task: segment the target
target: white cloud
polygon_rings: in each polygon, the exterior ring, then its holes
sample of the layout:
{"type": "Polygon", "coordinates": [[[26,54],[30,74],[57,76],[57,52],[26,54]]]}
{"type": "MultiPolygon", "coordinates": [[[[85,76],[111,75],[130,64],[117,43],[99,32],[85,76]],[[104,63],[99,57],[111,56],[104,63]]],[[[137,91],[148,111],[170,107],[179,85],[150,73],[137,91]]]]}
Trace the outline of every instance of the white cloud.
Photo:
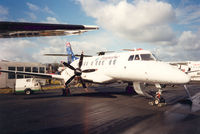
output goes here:
{"type": "Polygon", "coordinates": [[[37,18],[37,17],[34,13],[30,12],[27,12],[27,14],[32,20],[36,20],[37,18]]]}
{"type": "Polygon", "coordinates": [[[8,9],[0,5],[0,15],[8,15],[8,9]]]}
{"type": "Polygon", "coordinates": [[[177,40],[176,44],[172,46],[167,46],[159,47],[158,50],[159,54],[163,59],[168,60],[176,60],[174,61],[181,60],[199,60],[200,58],[199,51],[200,53],[200,40],[199,35],[200,37],[200,31],[199,31],[195,33],[191,31],[184,31],[177,40]]]}
{"type": "Polygon", "coordinates": [[[44,12],[52,15],[56,15],[55,14],[48,6],[43,7],[45,8],[41,7],[40,7],[34,4],[28,2],[26,3],[28,7],[31,11],[33,11],[44,12]]]}
{"type": "Polygon", "coordinates": [[[41,9],[36,5],[28,2],[26,3],[30,10],[35,11],[37,11],[41,9]]]}
{"type": "MultiPolygon", "coordinates": [[[[45,13],[46,15],[46,13],[50,15],[55,15],[55,13],[47,6],[44,7],[44,8],[28,2],[26,3],[31,12],[27,12],[28,16],[33,20],[36,20],[37,19],[37,15],[43,13],[45,13]]],[[[51,17],[47,17],[46,23],[47,22],[53,22],[54,24],[54,22],[58,23],[59,22],[55,19],[57,18],[51,17]]]]}
{"type": "Polygon", "coordinates": [[[31,53],[31,49],[33,49],[36,45],[36,44],[28,40],[16,39],[11,39],[7,40],[5,39],[1,39],[1,44],[0,55],[0,59],[3,59],[13,61],[34,61],[34,59],[32,57],[31,53]]]}
{"type": "Polygon", "coordinates": [[[0,5],[0,21],[6,20],[9,13],[8,8],[5,7],[0,5]]]}
{"type": "Polygon", "coordinates": [[[148,0],[150,1],[144,0],[137,1],[130,3],[125,0],[118,2],[114,2],[110,1],[104,2],[97,0],[80,0],[82,7],[88,15],[93,17],[97,19],[97,23],[104,28],[111,31],[115,34],[133,41],[136,42],[157,42],[164,41],[168,42],[174,39],[175,35],[169,24],[174,21],[176,16],[174,11],[171,5],[167,3],[161,1],[153,0],[148,0]]]}
{"type": "Polygon", "coordinates": [[[52,17],[47,17],[45,21],[41,21],[43,22],[50,23],[58,23],[56,24],[60,23],[56,18],[52,17]]]}
{"type": "Polygon", "coordinates": [[[55,14],[52,10],[50,10],[48,6],[45,6],[42,10],[47,13],[52,15],[56,15],[55,14]]]}
{"type": "Polygon", "coordinates": [[[182,27],[183,32],[176,32],[172,29],[171,24],[185,24],[200,23],[200,5],[183,5],[175,10],[169,3],[161,1],[155,0],[137,0],[130,2],[126,0],[121,1],[117,0],[109,0],[105,1],[95,0],[78,0],[81,4],[83,9],[89,17],[90,16],[96,18],[98,25],[110,31],[114,34],[119,36],[130,40],[134,42],[141,43],[146,43],[151,44],[151,47],[155,47],[161,58],[167,60],[200,60],[199,50],[200,52],[200,40],[198,37],[200,36],[200,32],[184,31],[184,27],[182,27]],[[180,33],[180,37],[178,34],[176,33],[180,33]]]}
{"type": "MultiPolygon", "coordinates": [[[[58,53],[65,54],[66,52],[65,44],[66,42],[70,42],[74,53],[77,54],[81,54],[82,50],[85,54],[90,55],[94,55],[99,51],[106,50],[104,44],[108,44],[104,42],[106,42],[108,41],[102,34],[98,34],[98,36],[96,35],[89,35],[77,36],[75,41],[69,37],[65,38],[59,37],[53,37],[55,38],[50,37],[43,39],[42,38],[38,39],[37,43],[40,44],[44,44],[43,47],[38,48],[38,50],[37,52],[33,54],[33,58],[39,62],[44,62],[42,63],[51,62],[58,62],[66,60],[66,57],[57,57],[49,56],[51,57],[45,56],[43,56],[43,54],[48,53],[58,53]],[[102,36],[105,39],[103,40],[102,41],[102,36]],[[38,58],[39,57],[41,58],[38,58]]],[[[109,37],[108,39],[110,39],[109,37]]]]}

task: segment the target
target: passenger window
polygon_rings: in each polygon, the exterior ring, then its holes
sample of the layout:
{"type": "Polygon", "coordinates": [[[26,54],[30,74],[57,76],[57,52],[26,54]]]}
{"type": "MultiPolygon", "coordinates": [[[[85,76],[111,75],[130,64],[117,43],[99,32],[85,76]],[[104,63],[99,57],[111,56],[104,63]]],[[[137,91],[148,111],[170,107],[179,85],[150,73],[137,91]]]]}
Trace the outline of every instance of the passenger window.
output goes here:
{"type": "Polygon", "coordinates": [[[111,65],[112,61],[111,59],[109,62],[109,65],[111,65]]]}
{"type": "Polygon", "coordinates": [[[113,62],[113,64],[114,66],[116,62],[116,58],[113,62]]]}
{"type": "Polygon", "coordinates": [[[99,61],[99,65],[101,65],[101,61],[99,61]]]}
{"type": "Polygon", "coordinates": [[[91,67],[93,64],[93,60],[91,63],[91,67]]]}
{"type": "Polygon", "coordinates": [[[131,55],[128,60],[128,61],[132,61],[134,59],[134,55],[131,55]]]}
{"type": "Polygon", "coordinates": [[[139,55],[136,55],[135,58],[135,60],[140,60],[139,55]]]}
{"type": "Polygon", "coordinates": [[[95,64],[97,67],[98,62],[97,60],[95,64]]]}
{"type": "Polygon", "coordinates": [[[104,65],[104,61],[102,61],[102,65],[104,65]]]}

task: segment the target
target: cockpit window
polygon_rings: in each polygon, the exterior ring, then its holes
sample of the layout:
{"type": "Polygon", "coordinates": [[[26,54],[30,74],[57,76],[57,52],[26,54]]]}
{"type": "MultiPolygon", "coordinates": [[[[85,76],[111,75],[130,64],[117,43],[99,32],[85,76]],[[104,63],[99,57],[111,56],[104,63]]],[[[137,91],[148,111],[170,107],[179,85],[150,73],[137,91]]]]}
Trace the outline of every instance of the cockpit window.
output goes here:
{"type": "Polygon", "coordinates": [[[128,60],[128,61],[132,61],[134,59],[134,55],[131,55],[128,60]]]}
{"type": "Polygon", "coordinates": [[[140,60],[140,59],[139,55],[136,55],[135,58],[135,60],[140,60]]]}
{"type": "Polygon", "coordinates": [[[148,54],[142,54],[140,55],[142,60],[147,60],[145,61],[154,60],[156,59],[152,56],[154,55],[148,54]]]}

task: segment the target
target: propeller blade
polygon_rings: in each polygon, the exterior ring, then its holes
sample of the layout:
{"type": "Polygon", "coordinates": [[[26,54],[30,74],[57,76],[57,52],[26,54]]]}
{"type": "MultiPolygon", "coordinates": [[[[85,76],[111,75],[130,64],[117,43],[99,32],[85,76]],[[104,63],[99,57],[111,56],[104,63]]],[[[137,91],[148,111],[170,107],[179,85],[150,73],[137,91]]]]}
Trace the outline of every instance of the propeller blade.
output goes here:
{"type": "Polygon", "coordinates": [[[66,86],[73,80],[76,75],[73,75],[65,84],[66,86]]]}
{"type": "Polygon", "coordinates": [[[83,88],[87,88],[84,82],[83,81],[83,80],[80,76],[80,81],[83,87],[83,88]]]}
{"type": "Polygon", "coordinates": [[[79,64],[79,68],[81,68],[83,61],[83,52],[80,57],[79,64]]]}
{"type": "Polygon", "coordinates": [[[85,69],[87,70],[84,70],[81,72],[88,73],[96,71],[96,69],[85,69]]]}
{"type": "Polygon", "coordinates": [[[75,71],[76,69],[72,66],[69,64],[65,62],[63,62],[64,65],[69,68],[75,71]]]}

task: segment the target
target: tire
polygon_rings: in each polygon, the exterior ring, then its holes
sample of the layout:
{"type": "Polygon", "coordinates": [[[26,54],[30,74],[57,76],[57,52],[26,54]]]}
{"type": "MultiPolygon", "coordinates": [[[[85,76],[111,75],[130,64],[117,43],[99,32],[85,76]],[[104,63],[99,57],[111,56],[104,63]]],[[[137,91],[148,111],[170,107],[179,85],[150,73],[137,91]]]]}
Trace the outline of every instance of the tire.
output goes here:
{"type": "Polygon", "coordinates": [[[32,94],[32,90],[29,88],[27,89],[25,89],[25,94],[27,95],[31,95],[32,94]]]}
{"type": "Polygon", "coordinates": [[[154,101],[155,105],[157,105],[161,102],[160,101],[159,99],[155,99],[154,101]]]}

